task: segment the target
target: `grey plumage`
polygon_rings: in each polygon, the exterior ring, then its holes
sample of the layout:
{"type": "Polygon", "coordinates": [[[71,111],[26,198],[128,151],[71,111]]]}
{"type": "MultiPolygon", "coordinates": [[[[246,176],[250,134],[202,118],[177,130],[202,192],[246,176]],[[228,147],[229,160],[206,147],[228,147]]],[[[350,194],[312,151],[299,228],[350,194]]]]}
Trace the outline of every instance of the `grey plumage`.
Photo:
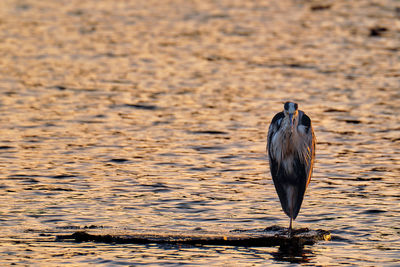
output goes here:
{"type": "Polygon", "coordinates": [[[289,229],[291,232],[292,226],[292,220],[296,219],[301,207],[305,191],[310,181],[313,168],[313,164],[315,156],[315,144],[316,142],[310,118],[302,111],[298,109],[298,104],[291,102],[285,102],[283,111],[276,114],[272,120],[268,132],[267,149],[271,173],[275,187],[281,203],[282,209],[290,219],[290,224],[289,229]]]}

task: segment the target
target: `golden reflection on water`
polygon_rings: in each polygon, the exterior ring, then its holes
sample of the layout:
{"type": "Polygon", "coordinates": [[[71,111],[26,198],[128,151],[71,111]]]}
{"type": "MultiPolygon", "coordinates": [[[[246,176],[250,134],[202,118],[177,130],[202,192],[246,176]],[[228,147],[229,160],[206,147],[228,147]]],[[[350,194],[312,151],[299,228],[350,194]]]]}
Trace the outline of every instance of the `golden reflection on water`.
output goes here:
{"type": "Polygon", "coordinates": [[[1,263],[33,264],[50,258],[57,263],[78,263],[104,264],[103,260],[131,262],[134,257],[138,263],[210,263],[271,264],[278,261],[302,261],[318,265],[398,263],[399,241],[399,111],[400,102],[398,49],[400,45],[397,2],[388,0],[381,3],[336,1],[325,6],[305,1],[212,2],[208,1],[22,1],[6,0],[0,2],[0,118],[1,126],[0,151],[2,232],[0,250],[8,255],[1,263]],[[196,228],[219,230],[263,228],[273,224],[287,225],[269,176],[265,150],[267,126],[285,100],[294,100],[312,118],[318,142],[315,171],[301,211],[295,226],[332,230],[332,241],[303,248],[295,253],[280,248],[251,249],[229,248],[176,248],[96,245],[89,249],[81,244],[40,243],[40,233],[57,231],[57,227],[95,225],[115,228],[192,230],[196,228]]]}

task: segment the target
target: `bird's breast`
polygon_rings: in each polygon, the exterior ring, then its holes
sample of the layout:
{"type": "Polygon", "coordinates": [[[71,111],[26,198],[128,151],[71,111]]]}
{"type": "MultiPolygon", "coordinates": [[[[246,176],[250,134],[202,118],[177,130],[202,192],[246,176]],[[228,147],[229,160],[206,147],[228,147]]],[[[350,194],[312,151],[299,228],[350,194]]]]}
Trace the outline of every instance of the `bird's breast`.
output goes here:
{"type": "Polygon", "coordinates": [[[281,129],[284,131],[278,131],[274,137],[272,141],[273,145],[273,150],[274,157],[277,161],[280,167],[284,170],[287,175],[291,176],[291,174],[295,174],[295,170],[296,162],[297,161],[302,158],[303,150],[305,149],[304,145],[304,141],[302,137],[296,130],[292,131],[291,129],[281,129]]]}

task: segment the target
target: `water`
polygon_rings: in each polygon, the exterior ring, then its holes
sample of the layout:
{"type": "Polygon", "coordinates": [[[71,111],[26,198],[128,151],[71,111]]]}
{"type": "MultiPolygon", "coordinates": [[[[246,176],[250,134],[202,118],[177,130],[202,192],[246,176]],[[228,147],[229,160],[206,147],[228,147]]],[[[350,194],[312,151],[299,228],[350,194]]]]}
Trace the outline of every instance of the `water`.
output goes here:
{"type": "Polygon", "coordinates": [[[0,149],[0,226],[0,263],[22,265],[61,264],[80,265],[153,265],[170,264],[246,266],[283,264],[393,266],[400,265],[400,193],[399,189],[400,159],[400,91],[399,68],[400,26],[399,3],[395,1],[337,1],[324,5],[308,1],[161,1],[5,1],[0,2],[0,118],[1,126],[0,149]],[[260,229],[275,224],[287,226],[289,220],[282,211],[270,177],[265,151],[267,128],[274,114],[280,111],[285,100],[294,100],[311,117],[318,142],[314,174],[295,227],[330,230],[334,240],[305,247],[295,253],[281,248],[189,247],[146,245],[120,245],[54,242],[54,236],[68,228],[96,225],[111,229],[211,230],[260,229]]]}

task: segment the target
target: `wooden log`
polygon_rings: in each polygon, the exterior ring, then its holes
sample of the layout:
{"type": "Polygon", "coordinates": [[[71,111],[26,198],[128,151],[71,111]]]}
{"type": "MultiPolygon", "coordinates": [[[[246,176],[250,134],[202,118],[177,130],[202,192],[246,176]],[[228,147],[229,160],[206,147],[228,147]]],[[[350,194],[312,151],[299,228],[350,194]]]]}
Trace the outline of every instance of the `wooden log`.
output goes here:
{"type": "Polygon", "coordinates": [[[330,240],[331,236],[329,232],[324,230],[310,230],[305,228],[293,230],[292,235],[288,233],[287,228],[283,228],[278,226],[273,226],[262,230],[235,230],[228,232],[218,232],[196,231],[180,233],[176,232],[154,232],[132,231],[126,230],[117,232],[105,229],[93,231],[89,229],[82,231],[77,231],[72,234],[57,235],[57,241],[94,242],[111,243],[128,244],[165,244],[186,245],[205,246],[203,245],[226,246],[263,247],[293,245],[302,245],[313,244],[318,241],[326,240],[330,240]]]}

